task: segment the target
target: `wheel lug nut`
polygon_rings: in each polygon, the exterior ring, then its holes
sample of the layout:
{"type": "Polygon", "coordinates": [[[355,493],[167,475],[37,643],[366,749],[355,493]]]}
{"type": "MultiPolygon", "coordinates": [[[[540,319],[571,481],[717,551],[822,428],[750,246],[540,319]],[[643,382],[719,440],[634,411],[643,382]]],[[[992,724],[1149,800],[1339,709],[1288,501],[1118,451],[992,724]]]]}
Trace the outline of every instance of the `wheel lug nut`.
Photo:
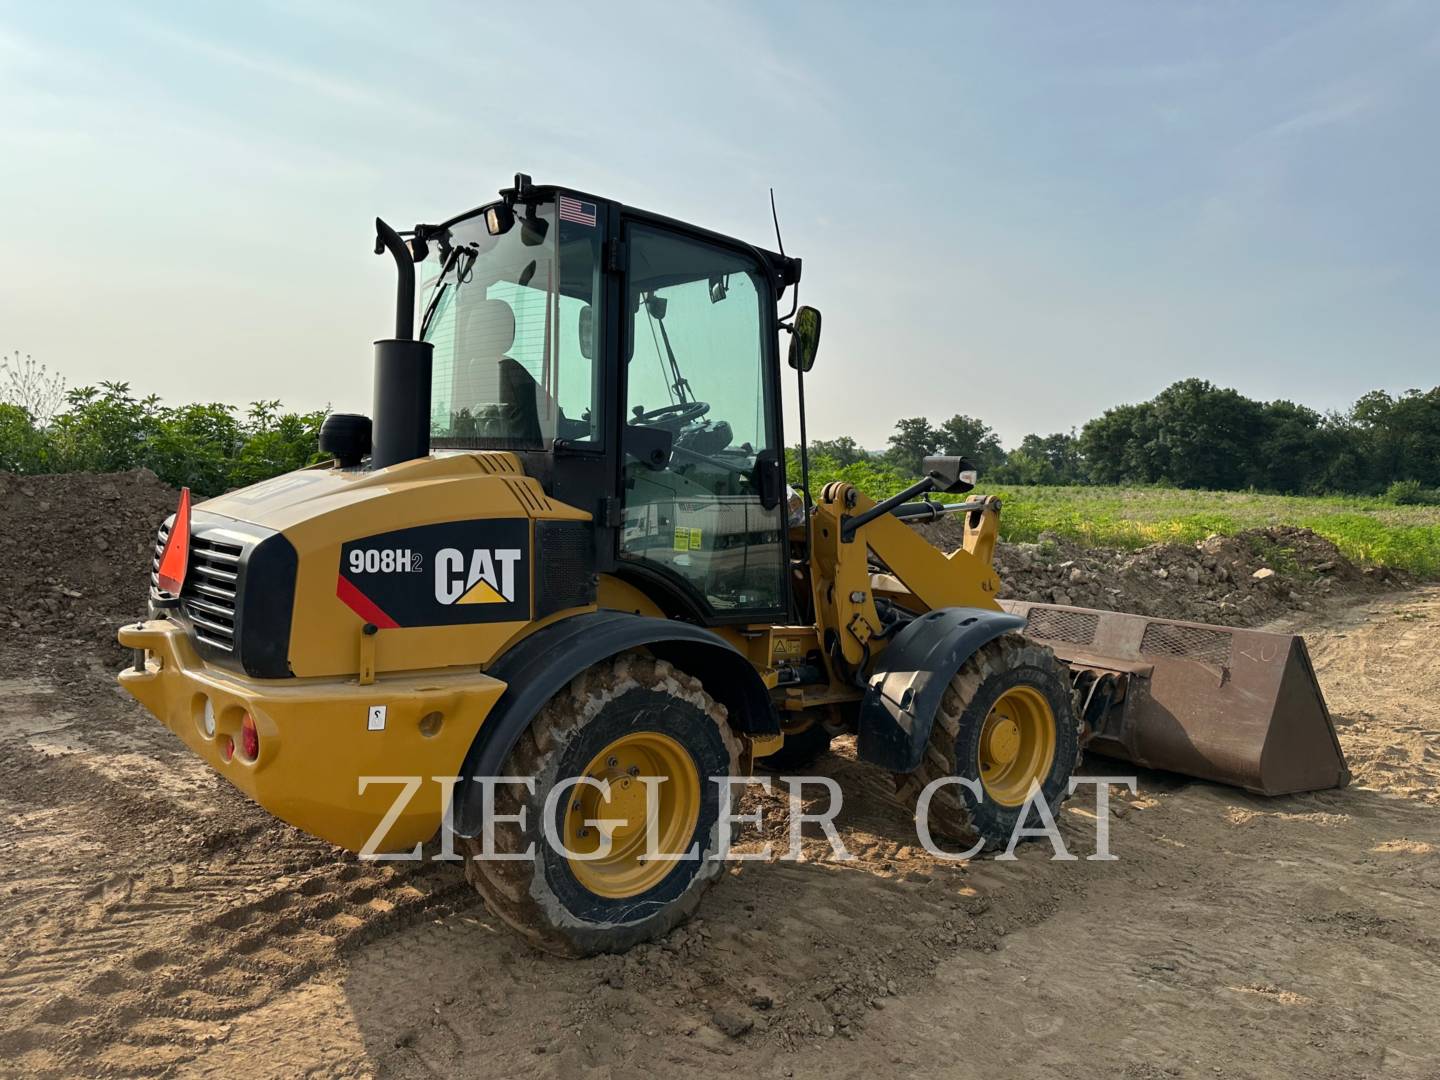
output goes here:
{"type": "Polygon", "coordinates": [[[578,800],[572,803],[572,810],[577,812],[582,809],[582,803],[578,800]]]}
{"type": "Polygon", "coordinates": [[[618,763],[618,758],[611,756],[607,761],[607,767],[614,768],[618,763]]]}
{"type": "Polygon", "coordinates": [[[640,771],[638,766],[631,766],[628,771],[628,774],[632,777],[638,776],[640,771]]]}

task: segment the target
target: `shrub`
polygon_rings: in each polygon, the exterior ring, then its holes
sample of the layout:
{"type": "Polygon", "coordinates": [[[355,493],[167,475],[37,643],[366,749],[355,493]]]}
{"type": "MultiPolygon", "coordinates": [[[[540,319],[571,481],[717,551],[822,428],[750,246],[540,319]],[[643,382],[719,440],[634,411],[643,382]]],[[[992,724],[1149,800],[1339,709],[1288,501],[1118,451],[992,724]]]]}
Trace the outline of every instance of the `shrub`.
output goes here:
{"type": "Polygon", "coordinates": [[[48,458],[47,444],[44,434],[35,425],[28,411],[18,405],[0,402],[0,471],[23,473],[36,473],[45,469],[48,458]]]}
{"type": "Polygon", "coordinates": [[[65,396],[65,408],[47,425],[36,422],[34,414],[21,405],[0,403],[0,470],[23,473],[50,472],[111,472],[147,467],[169,484],[189,487],[199,496],[211,496],[311,464],[318,459],[318,433],[325,411],[302,414],[282,413],[278,402],[257,402],[239,419],[233,406],[217,403],[164,407],[154,395],[136,399],[127,383],[111,382],[71,390],[65,396]]]}
{"type": "Polygon", "coordinates": [[[1405,479],[1392,482],[1386,490],[1383,497],[1385,501],[1395,505],[1440,505],[1440,491],[1426,488],[1416,479],[1405,479]]]}

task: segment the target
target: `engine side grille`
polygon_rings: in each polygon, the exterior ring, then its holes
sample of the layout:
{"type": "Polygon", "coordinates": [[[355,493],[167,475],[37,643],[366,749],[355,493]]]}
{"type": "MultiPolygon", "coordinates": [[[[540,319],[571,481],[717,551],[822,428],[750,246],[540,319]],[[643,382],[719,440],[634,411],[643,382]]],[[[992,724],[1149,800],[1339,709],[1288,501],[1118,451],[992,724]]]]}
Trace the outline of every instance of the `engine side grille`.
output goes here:
{"type": "MultiPolygon", "coordinates": [[[[200,532],[192,532],[188,566],[180,598],[183,611],[191,623],[196,638],[218,649],[233,653],[235,646],[237,591],[240,561],[243,549],[241,544],[224,540],[208,538],[200,532]]],[[[170,523],[166,522],[159,530],[151,572],[151,593],[159,594],[158,570],[169,534],[170,523]]]]}
{"type": "Polygon", "coordinates": [[[161,560],[168,538],[171,521],[167,519],[159,528],[155,547],[150,576],[150,586],[152,595],[158,595],[160,591],[158,581],[158,572],[161,560]]]}
{"type": "Polygon", "coordinates": [[[152,613],[163,612],[163,616],[182,625],[206,662],[213,662],[256,678],[293,678],[289,662],[290,634],[298,560],[294,547],[282,534],[265,527],[196,509],[192,514],[189,559],[179,599],[160,592],[157,571],[175,519],[170,518],[159,528],[151,570],[152,613]]]}

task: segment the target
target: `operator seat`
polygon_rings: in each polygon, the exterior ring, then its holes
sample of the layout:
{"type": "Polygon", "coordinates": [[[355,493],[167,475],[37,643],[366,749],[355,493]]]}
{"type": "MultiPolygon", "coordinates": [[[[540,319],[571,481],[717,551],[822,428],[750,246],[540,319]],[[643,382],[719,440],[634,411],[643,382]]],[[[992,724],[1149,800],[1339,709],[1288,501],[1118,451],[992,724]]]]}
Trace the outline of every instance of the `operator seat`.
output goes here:
{"type": "Polygon", "coordinates": [[[468,302],[461,314],[457,340],[453,398],[458,408],[468,408],[475,422],[478,437],[514,443],[518,447],[541,447],[543,440],[539,409],[542,390],[533,376],[518,362],[507,355],[515,340],[515,315],[510,305],[494,298],[468,302]]]}

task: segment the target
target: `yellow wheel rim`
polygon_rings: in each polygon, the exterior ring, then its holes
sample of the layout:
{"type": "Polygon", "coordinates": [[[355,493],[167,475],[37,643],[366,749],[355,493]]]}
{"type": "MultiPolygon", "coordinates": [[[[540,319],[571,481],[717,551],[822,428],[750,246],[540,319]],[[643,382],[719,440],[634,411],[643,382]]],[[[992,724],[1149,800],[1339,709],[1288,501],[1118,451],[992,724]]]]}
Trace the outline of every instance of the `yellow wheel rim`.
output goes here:
{"type": "Polygon", "coordinates": [[[1054,714],[1046,697],[1036,688],[1018,685],[1006,691],[993,705],[982,726],[979,747],[980,776],[988,797],[1003,805],[1018,806],[1026,799],[1033,783],[1043,785],[1053,763],[1056,746],[1054,714]]]}
{"type": "Polygon", "coordinates": [[[609,783],[609,800],[601,788],[587,783],[578,784],[571,790],[562,825],[564,846],[579,857],[566,860],[577,882],[592,893],[609,898],[626,898],[644,893],[662,881],[677,865],[673,860],[647,859],[647,786],[640,777],[661,777],[663,782],[650,784],[656,805],[655,850],[663,854],[684,854],[698,822],[702,787],[699,772],[689,754],[677,740],[657,732],[636,732],[612,741],[589,762],[582,775],[609,783]],[[598,854],[606,834],[611,844],[606,855],[598,854]]]}

